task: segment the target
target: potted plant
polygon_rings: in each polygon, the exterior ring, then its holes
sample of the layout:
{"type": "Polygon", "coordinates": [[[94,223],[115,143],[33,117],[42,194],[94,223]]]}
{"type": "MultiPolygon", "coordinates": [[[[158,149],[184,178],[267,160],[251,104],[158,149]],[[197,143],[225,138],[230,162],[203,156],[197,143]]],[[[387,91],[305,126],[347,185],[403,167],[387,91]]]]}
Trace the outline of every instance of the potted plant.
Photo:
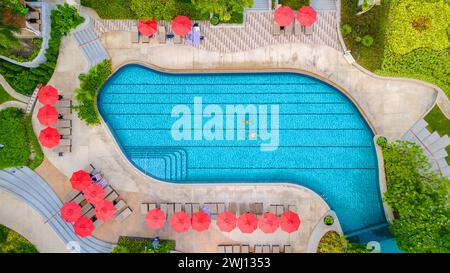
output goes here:
{"type": "Polygon", "coordinates": [[[328,216],[324,217],[324,224],[328,226],[330,226],[334,224],[334,218],[330,215],[326,215],[328,216]]]}

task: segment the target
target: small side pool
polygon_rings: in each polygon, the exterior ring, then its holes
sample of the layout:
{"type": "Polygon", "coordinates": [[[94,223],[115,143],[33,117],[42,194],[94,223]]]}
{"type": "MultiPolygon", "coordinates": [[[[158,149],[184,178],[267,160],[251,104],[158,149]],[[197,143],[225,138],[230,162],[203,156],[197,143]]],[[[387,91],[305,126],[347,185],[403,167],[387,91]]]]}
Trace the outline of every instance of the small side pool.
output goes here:
{"type": "Polygon", "coordinates": [[[175,183],[287,182],[302,185],[320,194],[336,212],[346,233],[385,223],[385,219],[379,191],[377,162],[373,140],[373,133],[357,109],[347,97],[333,87],[317,79],[304,75],[293,73],[198,74],[176,74],[162,73],[137,65],[127,65],[115,73],[104,86],[99,94],[98,105],[100,112],[128,159],[143,172],[158,179],[175,183]]]}

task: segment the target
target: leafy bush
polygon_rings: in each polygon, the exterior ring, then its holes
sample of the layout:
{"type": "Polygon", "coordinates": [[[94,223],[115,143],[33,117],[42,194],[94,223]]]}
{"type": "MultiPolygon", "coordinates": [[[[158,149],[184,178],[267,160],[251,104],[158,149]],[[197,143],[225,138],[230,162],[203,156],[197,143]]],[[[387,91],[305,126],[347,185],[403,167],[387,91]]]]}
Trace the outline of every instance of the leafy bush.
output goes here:
{"type": "Polygon", "coordinates": [[[333,225],[334,223],[334,218],[331,216],[329,215],[324,218],[324,223],[329,226],[333,225]]]}
{"type": "Polygon", "coordinates": [[[367,249],[361,244],[357,244],[349,242],[344,236],[340,236],[337,232],[333,231],[329,231],[322,237],[319,243],[317,251],[319,253],[367,253],[371,251],[367,249]]]}
{"type": "Polygon", "coordinates": [[[0,224],[0,253],[38,253],[36,247],[19,234],[4,226],[0,224]]]}
{"type": "Polygon", "coordinates": [[[171,240],[161,240],[158,247],[154,248],[152,244],[153,239],[138,238],[124,237],[120,237],[117,245],[113,248],[112,253],[168,253],[175,248],[175,242],[171,240]]]}
{"type": "Polygon", "coordinates": [[[344,37],[345,37],[351,34],[352,33],[352,29],[350,25],[346,24],[343,24],[341,27],[341,32],[344,37]]]}
{"type": "Polygon", "coordinates": [[[382,146],[387,185],[387,190],[384,196],[385,201],[390,205],[398,216],[389,228],[395,236],[399,247],[407,252],[450,252],[450,211],[448,205],[448,201],[450,181],[439,176],[431,170],[431,166],[421,147],[411,142],[398,141],[382,146]]]}
{"type": "Polygon", "coordinates": [[[7,9],[12,11],[11,12],[19,16],[25,16],[28,12],[28,8],[27,8],[18,0],[3,0],[2,3],[3,1],[2,5],[7,9]]]}
{"type": "Polygon", "coordinates": [[[279,0],[279,3],[284,6],[288,6],[292,8],[293,10],[297,10],[301,8],[303,6],[309,6],[310,4],[310,0],[279,0]]]}
{"type": "Polygon", "coordinates": [[[212,16],[211,20],[211,24],[214,25],[218,25],[220,21],[219,17],[217,15],[213,15],[215,16],[212,16]]]}
{"type": "Polygon", "coordinates": [[[43,154],[32,129],[31,121],[31,117],[26,115],[20,110],[16,108],[6,108],[0,112],[0,144],[4,144],[4,148],[0,148],[0,169],[9,167],[28,166],[31,168],[35,168],[40,165],[43,159],[43,154]],[[33,147],[36,153],[34,160],[30,160],[31,151],[31,147],[33,147]]]}
{"type": "Polygon", "coordinates": [[[198,8],[202,13],[206,13],[208,14],[212,13],[219,17],[220,22],[227,22],[231,20],[233,14],[243,14],[244,8],[253,6],[253,0],[230,0],[226,1],[220,0],[192,0],[192,2],[196,8],[198,8]]]}
{"type": "Polygon", "coordinates": [[[393,0],[389,17],[389,29],[387,37],[387,41],[390,48],[395,54],[405,54],[410,52],[415,49],[424,47],[439,51],[447,48],[450,44],[447,34],[447,28],[450,21],[450,6],[443,0],[432,2],[426,2],[414,0],[393,0]]]}
{"type": "Polygon", "coordinates": [[[75,7],[66,4],[62,5],[58,5],[57,9],[53,9],[51,13],[51,29],[49,45],[45,55],[48,60],[36,68],[28,68],[16,65],[0,59],[0,74],[2,74],[8,82],[16,91],[25,95],[31,95],[37,85],[43,85],[47,83],[53,74],[59,52],[59,48],[61,41],[61,37],[71,29],[76,27],[85,20],[78,14],[75,7]]]}
{"type": "Polygon", "coordinates": [[[367,47],[373,46],[372,45],[374,41],[373,37],[369,35],[365,35],[362,39],[362,44],[367,47]]]}
{"type": "Polygon", "coordinates": [[[147,18],[145,19],[153,18],[157,20],[170,20],[177,15],[176,12],[175,0],[131,0],[131,8],[134,12],[139,18],[147,18]]]}
{"type": "Polygon", "coordinates": [[[102,86],[108,78],[112,71],[111,62],[110,60],[105,60],[94,67],[86,74],[81,74],[79,78],[81,82],[80,86],[81,87],[74,91],[76,95],[75,98],[79,103],[79,105],[73,107],[77,112],[80,119],[84,121],[89,125],[96,125],[100,124],[100,119],[98,111],[96,105],[96,100],[98,92],[102,86]]]}

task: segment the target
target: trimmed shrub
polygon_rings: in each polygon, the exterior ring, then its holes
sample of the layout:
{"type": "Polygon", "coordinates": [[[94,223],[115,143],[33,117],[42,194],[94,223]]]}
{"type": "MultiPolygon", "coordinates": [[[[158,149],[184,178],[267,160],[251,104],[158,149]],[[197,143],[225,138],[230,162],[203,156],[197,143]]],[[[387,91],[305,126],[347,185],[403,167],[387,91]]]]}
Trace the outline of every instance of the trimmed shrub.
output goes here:
{"type": "Polygon", "coordinates": [[[362,39],[362,41],[361,41],[364,46],[368,47],[372,46],[372,45],[374,41],[373,37],[369,35],[365,35],[362,39]]]}
{"type": "Polygon", "coordinates": [[[352,29],[350,25],[346,24],[343,24],[341,27],[341,32],[344,37],[348,36],[352,33],[352,29]]]}
{"type": "Polygon", "coordinates": [[[158,247],[154,248],[152,244],[153,239],[140,238],[136,238],[121,236],[116,246],[113,248],[112,253],[168,253],[175,248],[175,242],[171,240],[161,240],[158,247]]]}

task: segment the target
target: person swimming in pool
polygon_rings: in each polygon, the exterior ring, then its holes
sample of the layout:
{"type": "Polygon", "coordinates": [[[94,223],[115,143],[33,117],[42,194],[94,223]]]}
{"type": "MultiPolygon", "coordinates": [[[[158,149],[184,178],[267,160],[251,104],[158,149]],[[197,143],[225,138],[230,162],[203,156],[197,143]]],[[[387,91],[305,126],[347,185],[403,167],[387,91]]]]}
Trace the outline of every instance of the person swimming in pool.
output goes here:
{"type": "Polygon", "coordinates": [[[250,132],[249,134],[249,138],[256,138],[257,137],[257,133],[255,132],[250,132]]]}

